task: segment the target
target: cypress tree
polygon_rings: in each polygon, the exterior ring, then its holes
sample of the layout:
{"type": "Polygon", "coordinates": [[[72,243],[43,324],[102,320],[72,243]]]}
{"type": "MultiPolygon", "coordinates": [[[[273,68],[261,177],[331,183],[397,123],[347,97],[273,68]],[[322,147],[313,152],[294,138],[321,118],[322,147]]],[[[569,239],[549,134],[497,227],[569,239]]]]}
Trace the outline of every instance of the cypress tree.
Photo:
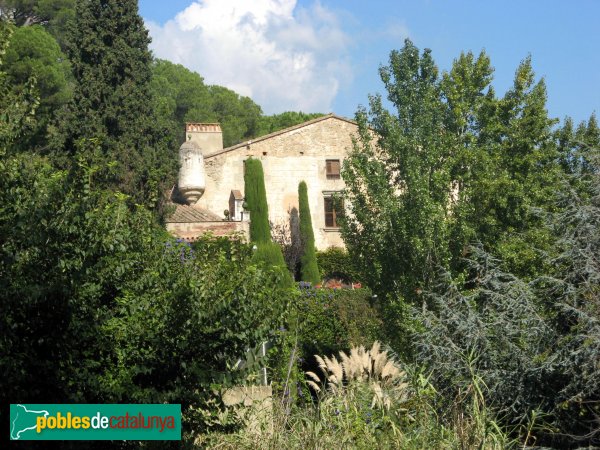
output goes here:
{"type": "Polygon", "coordinates": [[[268,209],[262,164],[259,160],[250,158],[245,163],[245,201],[251,214],[250,231],[250,240],[253,242],[270,242],[271,238],[268,217],[268,209]]]}
{"type": "Polygon", "coordinates": [[[245,185],[245,201],[251,213],[250,230],[250,240],[255,243],[256,248],[253,258],[256,263],[263,263],[276,269],[281,275],[280,281],[283,286],[292,286],[293,280],[288,270],[280,246],[271,240],[270,228],[268,218],[268,209],[262,164],[259,160],[250,158],[246,160],[244,177],[245,185]]]}
{"type": "Polygon", "coordinates": [[[299,185],[298,189],[299,199],[299,209],[300,235],[302,248],[301,259],[301,280],[310,282],[316,285],[320,280],[320,276],[317,262],[312,224],[307,192],[307,185],[303,180],[299,185]]]}
{"type": "Polygon", "coordinates": [[[117,167],[110,185],[130,195],[137,203],[155,204],[162,187],[161,182],[175,179],[177,163],[175,148],[169,153],[166,144],[164,130],[159,129],[151,100],[151,69],[152,55],[148,48],[150,39],[139,14],[137,0],[90,0],[77,2],[76,20],[70,28],[67,43],[67,53],[71,62],[75,83],[72,101],[59,120],[59,129],[53,147],[67,157],[78,151],[77,141],[81,138],[97,138],[105,163],[116,161],[117,167]]]}

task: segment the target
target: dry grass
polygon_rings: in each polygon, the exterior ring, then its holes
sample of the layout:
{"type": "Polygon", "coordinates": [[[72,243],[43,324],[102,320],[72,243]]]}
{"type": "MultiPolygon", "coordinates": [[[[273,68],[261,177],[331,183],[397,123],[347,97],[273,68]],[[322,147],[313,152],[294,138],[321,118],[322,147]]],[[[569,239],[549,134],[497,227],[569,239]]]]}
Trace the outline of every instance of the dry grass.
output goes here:
{"type": "Polygon", "coordinates": [[[340,360],[333,356],[331,358],[314,355],[324,377],[323,381],[315,372],[306,372],[307,383],[316,393],[321,393],[324,384],[332,394],[345,394],[358,383],[363,383],[367,385],[372,393],[371,407],[382,407],[389,410],[393,401],[400,402],[406,400],[408,396],[408,383],[406,383],[406,373],[401,369],[396,361],[389,357],[387,351],[382,351],[380,343],[376,341],[368,351],[362,346],[354,347],[350,350],[349,355],[344,352],[339,352],[340,360]]]}
{"type": "Polygon", "coordinates": [[[494,450],[515,447],[515,441],[511,441],[494,420],[494,415],[483,402],[482,389],[486,389],[475,376],[472,385],[451,405],[452,417],[440,413],[437,393],[423,374],[408,367],[410,375],[375,342],[371,348],[353,347],[348,354],[341,351],[337,357],[316,356],[322,376],[312,372],[306,372],[307,384],[318,393],[318,402],[291,409],[284,408],[279,402],[273,402],[273,417],[267,432],[257,434],[244,429],[232,434],[214,433],[200,437],[196,444],[202,448],[226,449],[245,448],[254,450],[287,448],[310,449],[355,449],[388,448],[417,449],[434,448],[463,449],[476,448],[494,450]]]}

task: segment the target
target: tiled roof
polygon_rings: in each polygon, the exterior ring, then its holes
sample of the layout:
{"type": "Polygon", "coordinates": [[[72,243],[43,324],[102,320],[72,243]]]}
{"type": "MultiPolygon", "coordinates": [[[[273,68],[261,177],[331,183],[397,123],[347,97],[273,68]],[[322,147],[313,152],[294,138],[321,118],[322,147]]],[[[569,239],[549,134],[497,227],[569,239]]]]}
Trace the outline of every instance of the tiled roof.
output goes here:
{"type": "Polygon", "coordinates": [[[231,192],[234,198],[234,199],[239,200],[243,200],[243,198],[244,198],[239,190],[232,190],[231,192]]]}
{"type": "Polygon", "coordinates": [[[186,205],[177,204],[175,212],[165,220],[169,223],[185,223],[208,222],[222,221],[224,219],[207,210],[186,205]]]}

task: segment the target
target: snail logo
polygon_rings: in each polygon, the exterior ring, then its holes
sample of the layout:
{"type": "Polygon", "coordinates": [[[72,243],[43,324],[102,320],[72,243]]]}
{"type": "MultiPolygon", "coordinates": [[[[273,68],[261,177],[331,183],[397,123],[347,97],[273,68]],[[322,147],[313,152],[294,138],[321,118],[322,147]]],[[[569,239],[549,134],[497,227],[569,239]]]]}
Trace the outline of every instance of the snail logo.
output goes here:
{"type": "Polygon", "coordinates": [[[45,418],[49,415],[49,412],[45,410],[36,411],[27,409],[25,405],[17,404],[15,409],[11,411],[11,432],[10,436],[12,440],[18,440],[21,438],[21,434],[27,431],[36,429],[37,425],[37,418],[41,416],[45,418]]]}

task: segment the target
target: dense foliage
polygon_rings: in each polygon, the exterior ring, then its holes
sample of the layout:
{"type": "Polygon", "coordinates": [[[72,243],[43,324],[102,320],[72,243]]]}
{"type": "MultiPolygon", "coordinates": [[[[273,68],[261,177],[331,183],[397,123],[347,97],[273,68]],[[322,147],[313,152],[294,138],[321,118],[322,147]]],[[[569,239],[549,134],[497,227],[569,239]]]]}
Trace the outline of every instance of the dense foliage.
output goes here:
{"type": "Polygon", "coordinates": [[[565,245],[561,256],[548,262],[554,266],[550,274],[528,283],[511,274],[502,271],[497,260],[479,248],[473,248],[468,261],[471,277],[466,284],[450,278],[441,279],[439,285],[425,296],[423,306],[412,310],[412,319],[419,325],[413,335],[417,350],[416,358],[431,369],[433,383],[450,399],[467,387],[474,373],[485,383],[487,400],[511,424],[521,424],[536,420],[535,413],[543,416],[536,435],[541,442],[561,447],[578,443],[598,443],[598,397],[600,393],[599,371],[596,363],[600,347],[600,322],[598,316],[598,225],[600,210],[593,204],[585,210],[571,211],[573,216],[556,218],[558,226],[567,226],[570,230],[559,239],[565,245]]]}
{"type": "Polygon", "coordinates": [[[173,145],[178,146],[184,139],[184,123],[189,122],[220,123],[223,133],[223,142],[225,147],[230,146],[259,135],[259,121],[262,114],[261,108],[248,97],[243,97],[230,90],[220,86],[206,86],[201,76],[183,67],[164,60],[157,59],[153,62],[151,87],[157,113],[169,131],[173,145]]]}
{"type": "Polygon", "coordinates": [[[6,53],[4,63],[6,70],[7,80],[15,91],[22,90],[30,78],[35,78],[40,101],[36,114],[36,126],[16,143],[16,147],[22,150],[44,150],[48,144],[48,128],[51,124],[56,111],[68,102],[72,95],[70,84],[71,76],[69,63],[55,39],[39,24],[25,28],[19,28],[15,29],[6,53]]]}
{"type": "Polygon", "coordinates": [[[13,21],[19,27],[27,27],[33,25],[44,25],[50,34],[58,41],[62,48],[64,48],[66,31],[68,27],[75,18],[75,0],[0,0],[0,18],[13,21]]]}
{"type": "Polygon", "coordinates": [[[326,250],[317,252],[317,256],[318,266],[321,272],[321,279],[339,279],[346,283],[355,282],[359,282],[361,279],[358,265],[348,252],[343,249],[335,247],[331,247],[326,250]]]}
{"type": "Polygon", "coordinates": [[[317,113],[308,113],[288,111],[280,114],[275,114],[271,116],[264,116],[260,118],[258,136],[260,136],[278,131],[282,129],[290,127],[323,116],[323,114],[317,113]]]}
{"type": "Polygon", "coordinates": [[[597,443],[599,430],[597,402],[600,391],[596,361],[599,347],[597,295],[600,270],[597,257],[598,225],[598,127],[594,116],[574,130],[569,118],[560,129],[552,130],[556,121],[548,117],[544,82],[535,80],[529,57],[518,67],[512,88],[499,99],[491,86],[492,69],[487,55],[461,54],[450,71],[440,76],[428,49],[422,53],[408,40],[402,50],[391,52],[390,65],[379,70],[395,112],[387,111],[380,96],[370,97],[370,109],[358,111],[359,137],[343,171],[350,213],[343,223],[343,233],[351,258],[358,263],[360,277],[382,297],[387,341],[407,360],[422,363],[432,372],[432,384],[442,392],[448,412],[453,400],[472,388],[474,377],[482,382],[481,397],[499,413],[504,426],[526,427],[525,442],[559,446],[597,443]]]}
{"type": "Polygon", "coordinates": [[[413,299],[419,291],[430,286],[438,266],[460,273],[463,268],[460,261],[466,245],[475,240],[482,242],[485,248],[501,257],[508,269],[530,278],[542,267],[539,250],[549,250],[551,238],[543,227],[540,211],[552,211],[560,176],[557,148],[545,106],[546,96],[543,80],[535,83],[530,58],[523,61],[517,70],[513,87],[501,98],[497,98],[491,85],[493,71],[488,57],[483,53],[476,58],[470,53],[461,55],[448,73],[440,76],[429,49],[422,53],[408,40],[402,50],[391,53],[389,66],[382,67],[381,76],[396,112],[387,111],[380,96],[371,97],[369,111],[362,109],[357,114],[360,133],[354,152],[346,162],[343,174],[352,211],[343,227],[345,239],[350,252],[361,264],[367,283],[379,292],[386,294],[397,287],[407,299],[413,299]]]}
{"type": "Polygon", "coordinates": [[[77,19],[68,34],[67,51],[75,80],[73,97],[59,118],[58,132],[53,143],[56,158],[64,158],[65,164],[79,152],[78,143],[81,138],[97,138],[106,164],[114,164],[112,176],[106,182],[109,186],[130,196],[133,202],[155,207],[160,203],[162,193],[176,175],[175,149],[170,147],[150,102],[151,65],[152,59],[148,46],[150,40],[142,19],[138,13],[137,1],[103,0],[77,3],[77,19]]]}
{"type": "Polygon", "coordinates": [[[317,262],[313,228],[308,199],[307,188],[306,184],[303,180],[298,187],[299,209],[299,222],[300,240],[302,248],[300,261],[301,267],[300,271],[301,275],[301,281],[317,284],[321,279],[317,262]]]}
{"type": "Polygon", "coordinates": [[[5,55],[9,45],[10,38],[14,31],[14,27],[4,20],[0,20],[0,135],[0,157],[5,157],[12,149],[14,145],[21,137],[36,127],[35,113],[39,104],[39,98],[36,87],[36,81],[35,77],[29,77],[20,89],[14,89],[10,83],[6,72],[5,55]]]}
{"type": "MultiPolygon", "coordinates": [[[[267,339],[283,320],[290,294],[284,290],[280,272],[252,264],[248,244],[232,242],[228,251],[204,243],[203,248],[212,247],[211,252],[198,252],[168,236],[143,207],[130,211],[123,195],[93,188],[100,169],[89,161],[80,161],[78,169],[71,173],[56,171],[40,158],[4,158],[0,167],[1,193],[0,228],[2,238],[0,260],[2,335],[2,395],[4,403],[27,402],[61,403],[66,402],[182,402],[185,412],[192,403],[197,404],[211,383],[233,381],[227,368],[248,349],[267,339]]],[[[186,412],[185,420],[197,420],[196,415],[186,412]]]]}
{"type": "Polygon", "coordinates": [[[299,346],[306,365],[312,366],[314,362],[312,358],[315,354],[331,354],[341,351],[347,351],[354,345],[370,346],[375,341],[382,338],[381,327],[383,318],[373,303],[372,294],[368,289],[317,289],[305,283],[300,283],[302,295],[296,306],[298,313],[299,346]]]}
{"type": "Polygon", "coordinates": [[[253,262],[259,265],[263,265],[272,271],[279,273],[279,282],[282,286],[287,287],[293,286],[293,278],[287,268],[282,252],[281,247],[276,243],[269,241],[265,242],[258,242],[254,244],[255,250],[254,248],[253,262]]]}
{"type": "Polygon", "coordinates": [[[262,109],[248,97],[242,96],[224,87],[216,85],[206,85],[201,75],[190,70],[179,64],[174,64],[165,60],[155,59],[152,66],[152,80],[151,87],[157,113],[167,129],[174,146],[178,146],[184,139],[184,123],[191,122],[220,123],[223,133],[223,145],[227,147],[319,117],[322,114],[309,114],[290,112],[268,116],[262,115],[262,109]]]}

